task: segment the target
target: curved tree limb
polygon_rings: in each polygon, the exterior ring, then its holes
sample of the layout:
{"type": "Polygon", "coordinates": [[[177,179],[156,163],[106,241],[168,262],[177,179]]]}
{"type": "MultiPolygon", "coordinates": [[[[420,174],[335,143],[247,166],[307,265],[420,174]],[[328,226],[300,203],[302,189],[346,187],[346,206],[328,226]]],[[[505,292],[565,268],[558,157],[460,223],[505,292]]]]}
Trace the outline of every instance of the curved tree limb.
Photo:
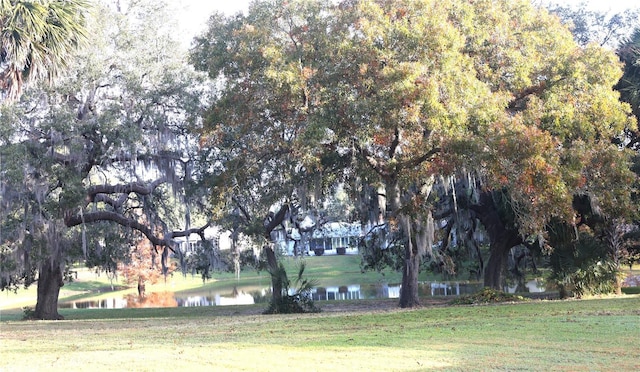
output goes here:
{"type": "Polygon", "coordinates": [[[132,192],[141,195],[150,195],[156,187],[167,181],[166,177],[161,177],[148,183],[132,182],[127,184],[111,185],[99,185],[93,186],[88,189],[88,196],[91,201],[99,194],[113,194],[118,193],[127,194],[132,192]]]}
{"type": "Polygon", "coordinates": [[[156,235],[150,227],[132,218],[127,217],[118,213],[110,211],[97,211],[95,212],[83,213],[83,215],[67,215],[64,220],[67,227],[77,226],[84,223],[94,223],[102,221],[110,221],[118,224],[122,226],[134,229],[144,234],[153,245],[169,247],[172,251],[173,238],[188,236],[191,234],[197,234],[204,238],[204,230],[211,225],[208,223],[201,227],[183,230],[169,232],[162,237],[156,235]]]}

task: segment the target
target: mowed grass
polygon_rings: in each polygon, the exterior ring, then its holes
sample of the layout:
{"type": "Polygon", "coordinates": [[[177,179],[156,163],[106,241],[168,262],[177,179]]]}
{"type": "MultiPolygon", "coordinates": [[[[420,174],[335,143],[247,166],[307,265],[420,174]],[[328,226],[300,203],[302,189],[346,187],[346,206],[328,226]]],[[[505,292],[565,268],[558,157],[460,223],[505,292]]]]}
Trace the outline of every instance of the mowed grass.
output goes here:
{"type": "MultiPolygon", "coordinates": [[[[127,370],[135,371],[200,370],[244,371],[388,371],[447,370],[618,371],[640,371],[640,294],[575,301],[533,301],[522,303],[479,306],[443,306],[404,310],[395,308],[396,300],[356,300],[361,310],[338,311],[327,302],[317,304],[330,310],[321,313],[271,316],[261,315],[266,305],[181,308],[106,309],[60,309],[66,321],[19,321],[22,310],[14,305],[35,290],[19,291],[11,303],[2,292],[0,322],[0,371],[127,370]]],[[[353,281],[359,283],[395,282],[400,279],[397,273],[360,273],[358,256],[306,257],[308,277],[317,279],[320,285],[340,285],[353,281]]],[[[166,290],[168,285],[177,293],[241,285],[269,285],[268,274],[246,271],[237,279],[233,274],[223,274],[204,284],[198,277],[175,275],[173,282],[157,284],[153,289],[166,290]]],[[[67,299],[112,296],[114,292],[103,294],[95,293],[109,281],[85,271],[78,282],[66,284],[60,296],[67,299]]],[[[298,263],[296,259],[285,259],[292,276],[298,263]]],[[[136,292],[131,289],[114,293],[136,292]]]]}
{"type": "Polygon", "coordinates": [[[139,371],[196,370],[259,371],[336,371],[495,370],[574,371],[592,370],[605,371],[640,371],[640,295],[629,296],[573,301],[534,301],[523,303],[480,306],[430,307],[408,310],[397,309],[382,311],[335,312],[295,315],[232,315],[246,310],[230,307],[99,310],[63,310],[66,321],[12,321],[0,323],[0,371],[68,370],[126,370],[139,371]]]}

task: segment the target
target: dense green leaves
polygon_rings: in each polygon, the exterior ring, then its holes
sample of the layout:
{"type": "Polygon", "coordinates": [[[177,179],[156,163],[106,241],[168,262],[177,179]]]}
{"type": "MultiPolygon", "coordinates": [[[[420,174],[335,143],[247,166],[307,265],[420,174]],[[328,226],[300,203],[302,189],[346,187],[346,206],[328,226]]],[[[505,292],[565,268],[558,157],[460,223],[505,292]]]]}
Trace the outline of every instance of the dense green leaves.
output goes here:
{"type": "Polygon", "coordinates": [[[640,59],[640,28],[636,28],[630,37],[626,39],[620,44],[617,53],[621,61],[624,65],[624,74],[616,86],[621,95],[621,99],[630,104],[636,117],[640,117],[640,65],[638,62],[640,59]]]}
{"type": "Polygon", "coordinates": [[[55,0],[39,1],[1,0],[0,5],[0,80],[1,103],[4,99],[15,100],[21,95],[23,83],[32,80],[51,79],[59,74],[64,67],[68,67],[69,58],[80,45],[87,40],[88,36],[86,25],[86,19],[91,9],[88,2],[81,0],[55,0]]]}
{"type": "MultiPolygon", "coordinates": [[[[127,7],[127,14],[100,7],[100,17],[88,18],[88,25],[92,42],[69,57],[73,69],[59,77],[53,86],[33,86],[24,93],[20,101],[4,106],[0,116],[0,184],[3,190],[1,238],[3,249],[7,247],[14,254],[3,256],[15,263],[12,270],[3,270],[2,276],[10,282],[31,281],[26,275],[33,265],[50,262],[52,275],[58,275],[55,266],[63,267],[65,259],[95,254],[90,263],[113,271],[115,257],[125,255],[130,229],[140,230],[155,246],[172,248],[174,237],[203,232],[199,227],[193,230],[188,217],[202,195],[185,189],[197,180],[194,164],[202,158],[197,141],[190,131],[197,125],[201,102],[208,97],[204,78],[187,65],[169,26],[167,9],[155,2],[140,2],[127,7]],[[124,229],[109,228],[100,222],[121,225],[124,229]],[[98,222],[96,229],[83,226],[98,222]],[[30,239],[38,245],[29,246],[30,239]]],[[[56,312],[57,294],[43,292],[52,299],[47,316],[56,312]]],[[[39,280],[39,287],[58,281],[52,277],[39,280]]]]}
{"type": "Polygon", "coordinates": [[[622,74],[614,54],[595,45],[579,46],[558,18],[526,1],[363,1],[322,2],[318,1],[264,1],[254,3],[246,16],[212,16],[207,33],[198,38],[191,62],[220,81],[218,95],[209,109],[205,121],[203,144],[217,150],[222,171],[214,186],[228,201],[243,195],[243,204],[268,206],[291,195],[296,186],[316,177],[343,181],[354,196],[367,188],[379,189],[385,197],[390,225],[403,231],[406,262],[419,262],[419,255],[431,251],[431,188],[443,177],[466,172],[476,173],[483,189],[508,194],[514,224],[522,236],[543,235],[547,222],[554,218],[573,221],[572,199],[575,194],[592,196],[604,213],[619,213],[628,199],[627,185],[634,177],[628,172],[627,155],[610,140],[636,127],[627,105],[621,104],[613,87],[622,74]]]}

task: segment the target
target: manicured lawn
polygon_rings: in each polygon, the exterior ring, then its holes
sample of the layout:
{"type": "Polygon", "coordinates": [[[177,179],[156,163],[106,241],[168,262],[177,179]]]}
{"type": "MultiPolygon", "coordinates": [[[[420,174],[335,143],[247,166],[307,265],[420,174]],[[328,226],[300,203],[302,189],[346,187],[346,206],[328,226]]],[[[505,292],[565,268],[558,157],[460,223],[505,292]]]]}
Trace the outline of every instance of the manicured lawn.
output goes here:
{"type": "MultiPolygon", "coordinates": [[[[163,371],[176,369],[195,370],[333,371],[440,370],[631,371],[640,370],[640,295],[571,301],[532,301],[524,303],[480,306],[429,306],[417,309],[401,310],[396,308],[397,299],[318,302],[323,311],[317,314],[262,316],[265,305],[127,309],[60,309],[66,321],[20,321],[23,306],[34,306],[36,287],[16,294],[0,293],[0,371],[69,370],[134,370],[163,371]]],[[[399,273],[360,273],[358,256],[307,257],[307,275],[325,286],[355,283],[399,282],[399,273]]],[[[147,287],[147,292],[169,290],[179,293],[239,285],[269,285],[269,274],[246,271],[237,279],[233,274],[218,274],[216,279],[203,284],[200,278],[176,274],[166,282],[147,287]]],[[[79,270],[79,280],[62,288],[61,300],[105,297],[134,292],[135,289],[99,294],[109,283],[104,276],[98,276],[86,270],[79,270]]],[[[294,274],[297,261],[291,258],[284,261],[294,274]]]]}
{"type": "Polygon", "coordinates": [[[328,311],[316,314],[268,316],[259,314],[255,307],[229,307],[99,310],[63,310],[66,321],[9,321],[0,323],[0,370],[14,371],[55,370],[192,370],[331,371],[444,370],[629,371],[640,370],[640,295],[573,301],[535,301],[524,303],[481,306],[443,306],[406,310],[385,306],[386,310],[328,311]]]}

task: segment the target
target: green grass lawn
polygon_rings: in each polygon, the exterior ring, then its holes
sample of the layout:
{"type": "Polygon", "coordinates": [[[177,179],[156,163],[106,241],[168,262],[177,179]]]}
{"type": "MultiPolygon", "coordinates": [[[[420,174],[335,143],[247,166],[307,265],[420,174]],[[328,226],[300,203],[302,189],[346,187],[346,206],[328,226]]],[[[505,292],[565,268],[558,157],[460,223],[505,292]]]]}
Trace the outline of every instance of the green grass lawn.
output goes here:
{"type": "MultiPolygon", "coordinates": [[[[187,370],[272,371],[393,371],[440,370],[631,371],[640,370],[640,295],[569,301],[531,301],[523,303],[480,306],[439,306],[405,310],[395,308],[397,300],[355,300],[340,308],[336,301],[317,304],[329,310],[316,314],[261,316],[265,304],[225,307],[94,309],[60,309],[66,321],[20,321],[22,304],[35,304],[35,288],[14,294],[0,293],[0,371],[71,370],[113,370],[164,371],[178,368],[187,370]]],[[[344,284],[351,281],[363,284],[380,282],[397,283],[401,276],[397,273],[360,273],[358,256],[306,257],[308,276],[327,286],[344,284]]],[[[237,278],[232,274],[222,274],[205,284],[197,277],[176,275],[168,282],[148,287],[147,291],[169,289],[177,293],[232,286],[239,283],[249,285],[269,285],[268,274],[246,271],[237,278]]],[[[94,298],[134,292],[136,289],[106,293],[96,293],[109,285],[105,277],[79,269],[79,280],[62,288],[61,301],[73,298],[94,298]]],[[[292,274],[295,270],[297,260],[290,258],[284,261],[292,274]]]]}
{"type": "Polygon", "coordinates": [[[0,371],[66,370],[133,370],[164,371],[178,368],[183,370],[276,371],[336,371],[494,370],[577,371],[589,370],[608,371],[634,371],[640,369],[640,296],[630,296],[574,301],[534,301],[523,303],[480,306],[431,307],[409,310],[373,310],[353,312],[326,312],[315,314],[270,316],[253,314],[232,315],[247,309],[217,307],[107,310],[63,310],[66,321],[6,321],[0,323],[0,371]]]}

